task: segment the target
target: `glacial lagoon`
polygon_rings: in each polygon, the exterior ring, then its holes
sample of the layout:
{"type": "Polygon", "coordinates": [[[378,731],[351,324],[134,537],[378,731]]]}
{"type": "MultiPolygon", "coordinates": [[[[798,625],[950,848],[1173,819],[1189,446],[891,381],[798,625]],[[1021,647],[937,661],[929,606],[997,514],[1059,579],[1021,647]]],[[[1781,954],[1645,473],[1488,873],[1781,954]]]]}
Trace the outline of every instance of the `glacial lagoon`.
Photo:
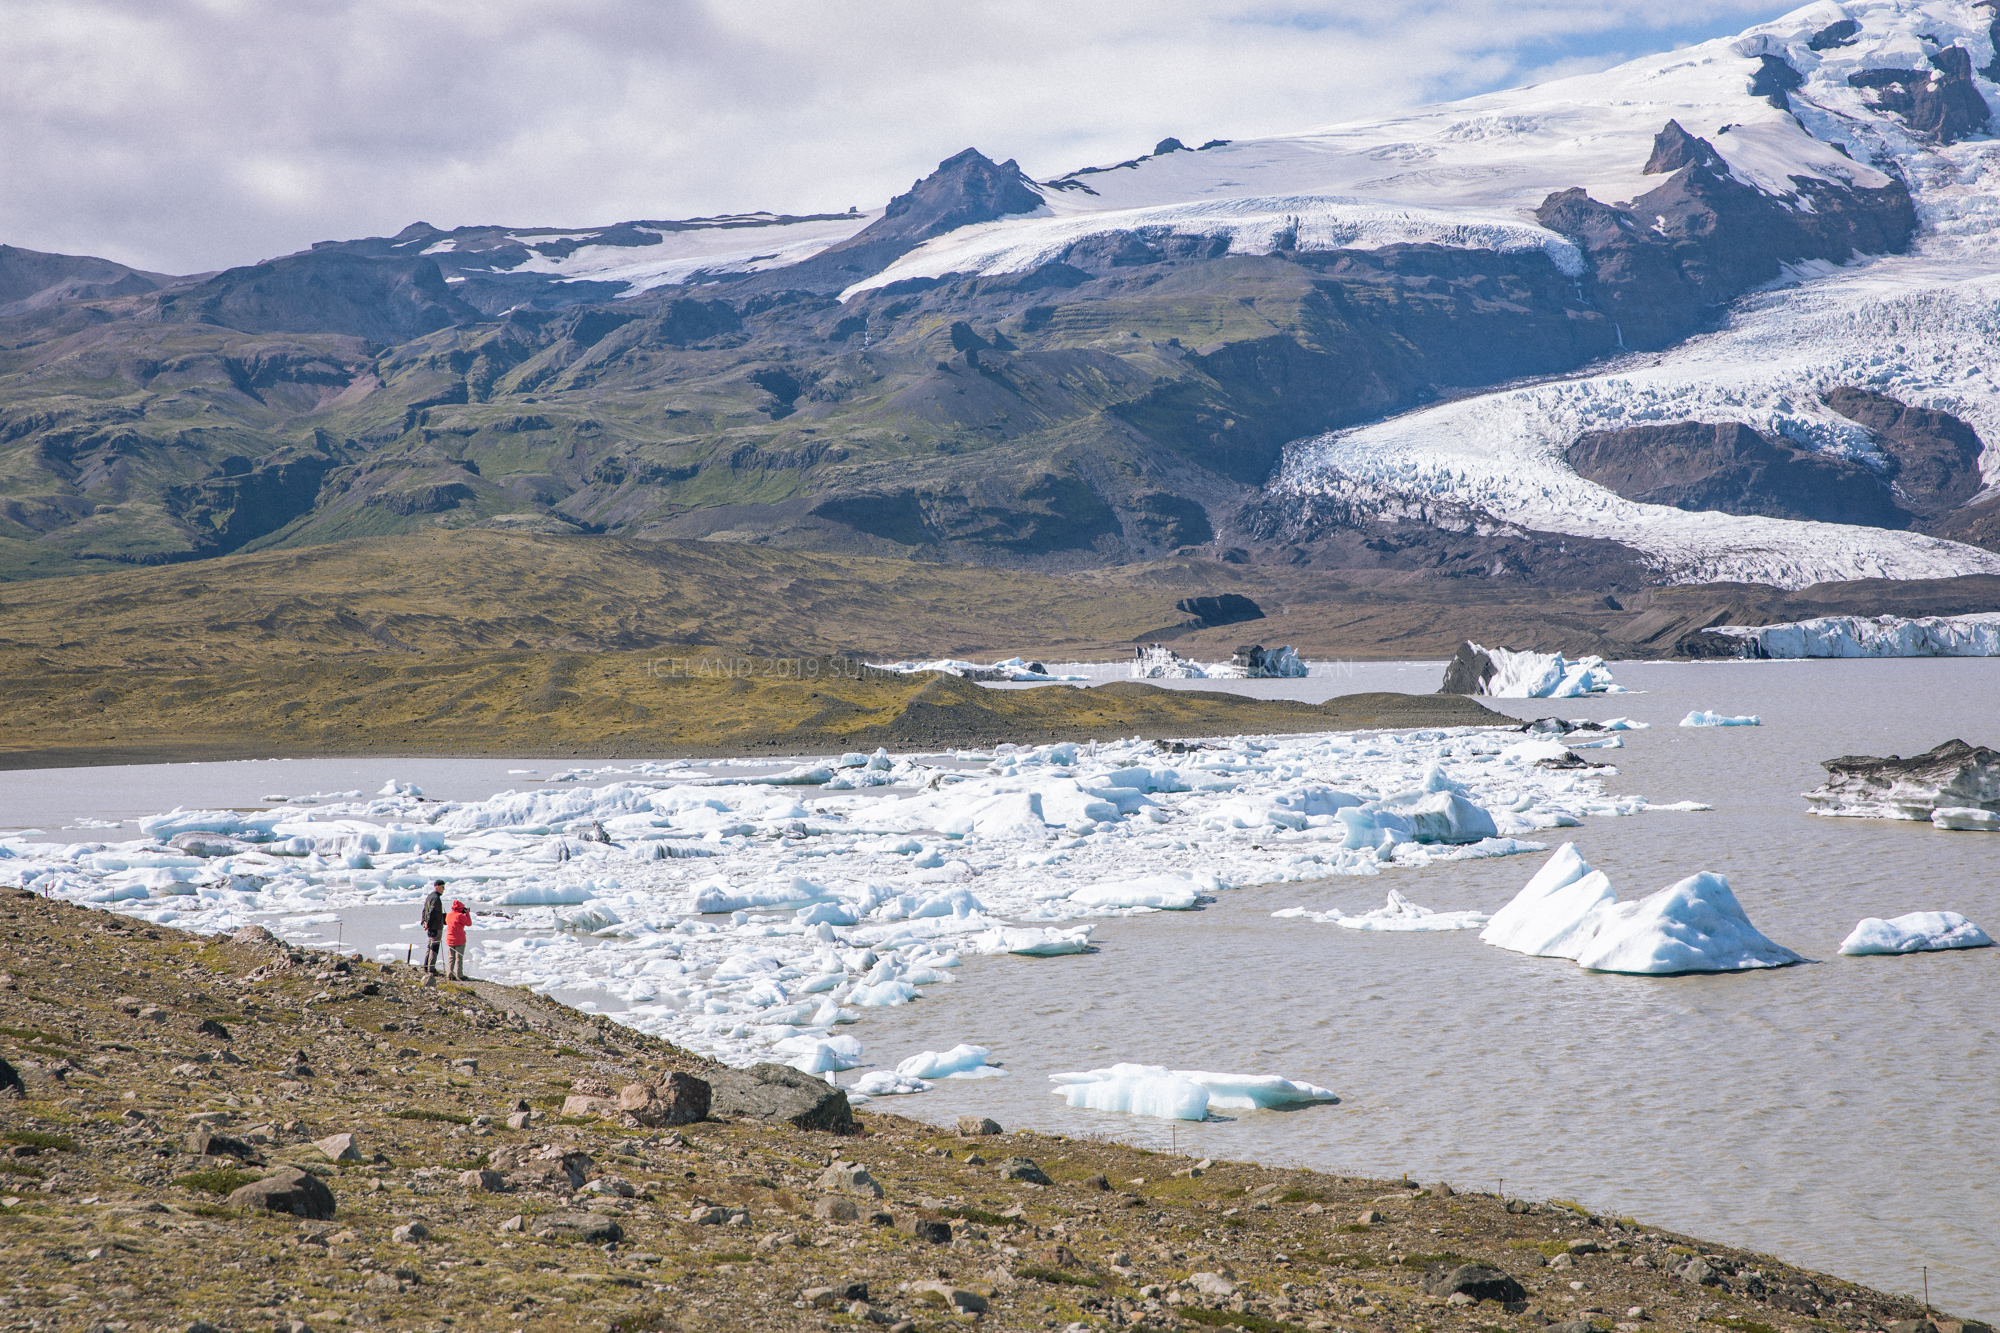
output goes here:
{"type": "MultiPolygon", "coordinates": [[[[1653,724],[1588,757],[1617,765],[1605,793],[1713,805],[1711,812],[1650,811],[1531,835],[1551,849],[1570,839],[1631,900],[1705,868],[1725,874],[1758,928],[1812,961],[1771,972],[1666,978],[1610,976],[1483,946],[1474,931],[1390,935],[1270,915],[1285,908],[1370,910],[1391,886],[1429,909],[1495,911],[1548,856],[1545,852],[1222,891],[1201,909],[1098,920],[1090,953],[1054,958],[972,957],[913,1004],[877,1009],[847,1027],[878,1066],[967,1041],[989,1047],[1010,1077],[938,1081],[932,1091],[874,1104],[937,1122],[970,1111],[1063,1134],[1104,1134],[1162,1149],[1394,1176],[1553,1198],[1771,1252],[1890,1290],[1916,1291],[1928,1265],[1933,1301],[1966,1317],[2000,1317],[2000,1217],[1993,1082],[2000,949],[1844,959],[1837,945],[1860,918],[1951,908],[1990,928],[2000,925],[2000,838],[1902,823],[1808,817],[1797,794],[1819,782],[1818,760],[1848,753],[1911,754],[1955,736],[1980,744],[2000,737],[2000,661],[1918,660],[1616,664],[1626,695],[1490,701],[1516,717],[1631,718],[1653,724]],[[1335,1089],[1341,1103],[1184,1124],[1069,1108],[1050,1093],[1047,1075],[1121,1062],[1282,1075],[1335,1089]],[[1681,729],[1675,722],[1693,709],[1762,716],[1760,727],[1681,729]]],[[[446,799],[477,800],[565,769],[550,760],[352,759],[0,773],[0,826],[45,828],[49,840],[128,839],[136,832],[72,827],[188,806],[253,805],[269,793],[376,791],[392,775],[446,799]]],[[[1305,680],[1162,683],[1313,700],[1361,689],[1434,689],[1442,664],[1320,664],[1305,680]]],[[[348,947],[408,943],[407,910],[381,904],[333,912],[348,947]]],[[[563,997],[622,1007],[606,993],[574,990],[563,997]]],[[[328,944],[335,929],[324,921],[298,931],[328,944]]]]}

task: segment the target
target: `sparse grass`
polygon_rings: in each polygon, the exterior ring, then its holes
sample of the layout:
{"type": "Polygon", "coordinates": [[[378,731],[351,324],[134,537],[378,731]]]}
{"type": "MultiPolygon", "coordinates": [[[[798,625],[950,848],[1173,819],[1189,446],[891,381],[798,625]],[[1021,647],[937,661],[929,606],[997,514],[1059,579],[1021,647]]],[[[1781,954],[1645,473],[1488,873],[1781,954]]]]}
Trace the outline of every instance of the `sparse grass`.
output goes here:
{"type": "Polygon", "coordinates": [[[174,1184],[190,1190],[220,1196],[227,1196],[235,1190],[264,1178],[260,1172],[226,1168],[217,1168],[187,1174],[176,1178],[174,1184]]]}
{"type": "Polygon", "coordinates": [[[5,1142],[39,1149],[73,1153],[79,1148],[76,1140],[67,1136],[56,1135],[38,1131],[19,1130],[7,1132],[3,1137],[5,1142]]]}
{"type": "Polygon", "coordinates": [[[470,1126],[473,1117],[459,1113],[424,1109],[403,1109],[391,1113],[392,1118],[406,1120],[445,1123],[462,1126],[470,1126]]]}
{"type": "Polygon", "coordinates": [[[1296,1326],[1269,1317],[1251,1313],[1183,1306],[1177,1312],[1181,1319],[1203,1326],[1219,1328],[1234,1327],[1247,1330],[1251,1333],[1290,1333],[1296,1326]]]}
{"type": "Polygon", "coordinates": [[[1443,1264],[1457,1265],[1468,1261],[1462,1256],[1452,1252],[1439,1252],[1441,1253],[1414,1254],[1403,1257],[1399,1266],[1424,1272],[1434,1265],[1443,1264]]]}
{"type": "Polygon", "coordinates": [[[1731,1330],[1735,1333],[1778,1333],[1773,1325],[1736,1316],[1702,1315],[1700,1321],[1714,1324],[1731,1330]]]}
{"type": "Polygon", "coordinates": [[[1041,1264],[1025,1264],[1016,1268],[1016,1275],[1026,1277],[1048,1284],[1096,1288],[1101,1285],[1099,1279],[1087,1273],[1081,1273],[1041,1264]]]}

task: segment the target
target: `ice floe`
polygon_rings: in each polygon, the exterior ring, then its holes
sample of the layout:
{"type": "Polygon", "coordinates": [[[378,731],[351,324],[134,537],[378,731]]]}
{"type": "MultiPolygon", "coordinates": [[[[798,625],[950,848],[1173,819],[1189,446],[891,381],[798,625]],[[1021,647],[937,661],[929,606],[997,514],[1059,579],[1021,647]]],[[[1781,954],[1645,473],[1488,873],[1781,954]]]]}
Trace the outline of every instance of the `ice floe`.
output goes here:
{"type": "Polygon", "coordinates": [[[1008,1071],[990,1063],[991,1052],[989,1048],[968,1044],[960,1044],[944,1052],[926,1051],[900,1061],[895,1072],[902,1077],[921,1080],[951,1079],[975,1079],[1006,1076],[1008,1071]]]}
{"type": "Polygon", "coordinates": [[[1222,1074],[1119,1062],[1107,1068],[1049,1076],[1058,1086],[1052,1090],[1072,1107],[1179,1120],[1204,1120],[1213,1109],[1267,1109],[1340,1100],[1331,1090],[1277,1076],[1222,1074]]]}
{"type": "MultiPolygon", "coordinates": [[[[266,920],[295,943],[326,944],[303,918],[358,908],[412,909],[434,877],[475,908],[471,962],[476,975],[545,991],[586,992],[618,1021],[736,1065],[771,1059],[826,1073],[859,1056],[838,1039],[873,1012],[916,1003],[976,957],[1007,958],[989,967],[1062,967],[1061,957],[1107,946],[1095,928],[1108,919],[1200,908],[1205,900],[1251,885],[1319,881],[1541,849],[1536,832],[1649,809],[1642,795],[1606,795],[1603,769],[1554,770],[1538,762],[1555,742],[1496,727],[1199,739],[1175,745],[1134,740],[1018,746],[936,755],[869,753],[716,764],[631,763],[567,770],[554,781],[469,802],[353,792],[308,808],[177,810],[139,820],[138,838],[66,842],[27,832],[0,838],[0,882],[194,931],[227,931],[266,920]]],[[[403,940],[378,949],[401,958],[403,940]]]]}
{"type": "Polygon", "coordinates": [[[1888,615],[1876,617],[1834,616],[1767,626],[1716,626],[1707,632],[1739,639],[1746,657],[1773,659],[1923,657],[1971,657],[2000,655],[2000,612],[1941,617],[1904,618],[1888,615]]]}
{"type": "Polygon", "coordinates": [[[1495,914],[1480,935],[1483,942],[1523,954],[1570,959],[1589,970],[1644,975],[1734,971],[1782,966],[1803,961],[1798,954],[1769,940],[1754,928],[1724,877],[1703,871],[1638,901],[1621,904],[1607,876],[1589,866],[1573,844],[1565,843],[1508,904],[1495,914]]]}
{"type": "Polygon", "coordinates": [[[1371,931],[1427,932],[1478,929],[1490,920],[1486,914],[1471,910],[1440,912],[1410,903],[1398,890],[1389,889],[1385,907],[1362,913],[1347,914],[1335,909],[1316,913],[1300,906],[1270,913],[1275,919],[1298,918],[1333,924],[1349,929],[1371,931]]]}
{"type": "Polygon", "coordinates": [[[936,672],[982,681],[1005,681],[1036,682],[1088,680],[1088,676],[1054,674],[1041,662],[1030,662],[1017,656],[990,665],[955,659],[940,659],[925,661],[908,660],[889,663],[869,664],[877,669],[906,674],[936,672]]]}
{"type": "Polygon", "coordinates": [[[1162,644],[1154,643],[1136,647],[1129,675],[1135,679],[1242,679],[1305,678],[1310,668],[1289,645],[1271,649],[1258,645],[1243,647],[1226,662],[1204,664],[1182,656],[1162,644]]]}
{"type": "Polygon", "coordinates": [[[1728,716],[1706,710],[1692,710],[1677,724],[1682,727],[1718,727],[1761,726],[1761,719],[1757,715],[1728,716]]]}
{"type": "Polygon", "coordinates": [[[1909,913],[1892,919],[1868,918],[1861,920],[1839,947],[1842,955],[1888,955],[1992,946],[1993,940],[1986,932],[1959,913],[1947,911],[1909,913]]]}

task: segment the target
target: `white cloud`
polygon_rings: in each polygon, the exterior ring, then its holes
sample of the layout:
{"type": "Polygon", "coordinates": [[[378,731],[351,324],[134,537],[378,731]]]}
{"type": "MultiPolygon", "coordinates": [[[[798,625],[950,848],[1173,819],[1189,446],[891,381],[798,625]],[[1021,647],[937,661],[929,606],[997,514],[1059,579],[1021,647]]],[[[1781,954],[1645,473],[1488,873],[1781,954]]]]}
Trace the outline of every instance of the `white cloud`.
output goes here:
{"type": "Polygon", "coordinates": [[[968,144],[1042,176],[1132,156],[1170,133],[1193,142],[1296,130],[1588,67],[1771,18],[1782,7],[1742,0],[1689,0],[1663,28],[1658,5],[1631,0],[1360,0],[1338,5],[1271,5],[1242,0],[956,0],[459,0],[0,0],[0,180],[0,241],[36,249],[97,254],[169,272],[215,268],[297,250],[318,239],[392,233],[409,222],[582,225],[761,208],[804,211],[875,205],[968,144]]]}

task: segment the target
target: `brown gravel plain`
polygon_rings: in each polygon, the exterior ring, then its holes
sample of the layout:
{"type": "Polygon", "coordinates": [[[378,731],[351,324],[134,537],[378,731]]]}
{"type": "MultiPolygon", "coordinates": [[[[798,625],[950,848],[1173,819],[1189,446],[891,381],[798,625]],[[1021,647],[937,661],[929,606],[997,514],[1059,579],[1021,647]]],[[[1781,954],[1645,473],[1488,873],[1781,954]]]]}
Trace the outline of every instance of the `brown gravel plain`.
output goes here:
{"type": "MultiPolygon", "coordinates": [[[[1111,1142],[1019,1133],[965,1137],[894,1115],[858,1114],[859,1133],[840,1137],[741,1118],[649,1129],[611,1113],[564,1115],[570,1097],[715,1070],[696,1056],[525,992],[482,982],[424,987],[411,968],[184,933],[0,889],[0,1329],[102,1333],[327,1333],[332,1329],[543,1330],[1102,1329],[1340,1330],[1344,1333],[1647,1333],[1925,1332],[1917,1302],[1561,1201],[1533,1202],[1403,1180],[1373,1180],[1157,1154],[1111,1142]],[[334,1215],[315,1219],[231,1205],[230,1191],[290,1167],[326,1186],[334,1215]],[[883,1194],[830,1194],[821,1185],[835,1160],[864,1166],[883,1194]]],[[[1987,1333],[1934,1315],[1936,1333],[1987,1333]]]]}

